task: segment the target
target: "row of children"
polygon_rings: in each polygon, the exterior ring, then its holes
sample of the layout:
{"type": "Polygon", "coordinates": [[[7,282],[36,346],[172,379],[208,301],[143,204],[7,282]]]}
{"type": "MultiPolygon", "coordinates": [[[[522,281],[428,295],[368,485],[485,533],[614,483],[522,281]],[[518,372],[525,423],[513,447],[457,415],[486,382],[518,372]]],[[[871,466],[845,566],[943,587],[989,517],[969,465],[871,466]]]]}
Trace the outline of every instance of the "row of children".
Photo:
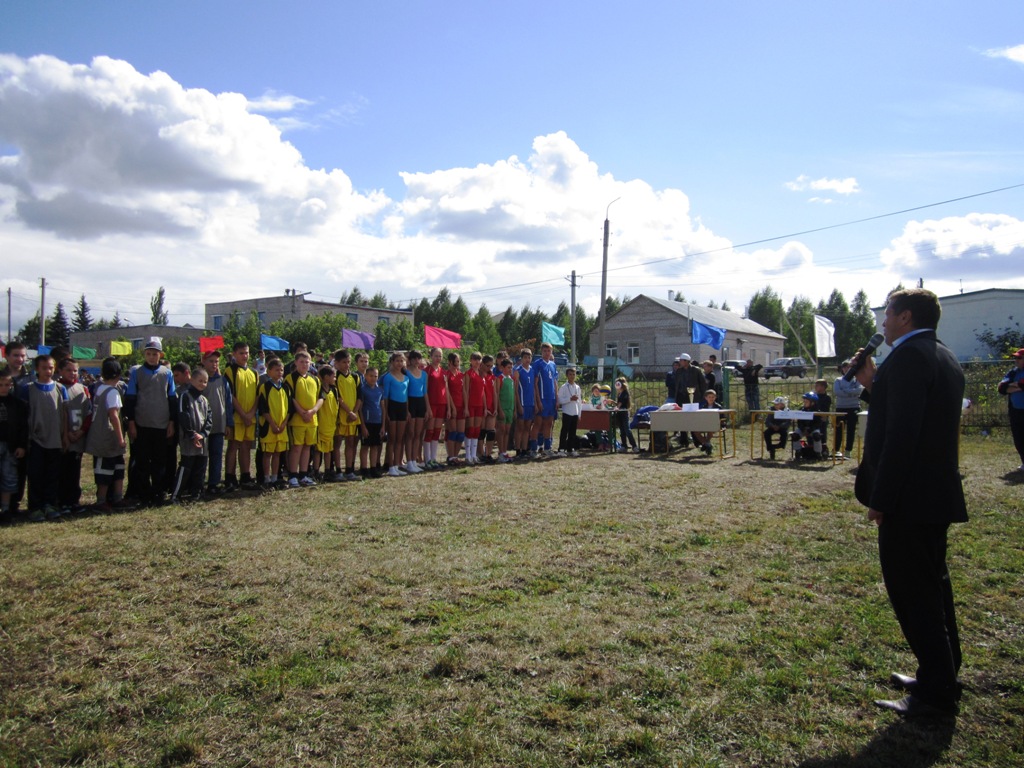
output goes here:
{"type": "Polygon", "coordinates": [[[19,483],[27,477],[32,520],[53,519],[80,508],[82,452],[93,454],[99,511],[137,504],[153,505],[235,490],[315,485],[317,478],[356,480],[383,474],[398,476],[439,467],[439,439],[444,432],[447,464],[459,463],[463,449],[466,465],[510,461],[513,448],[520,458],[557,455],[552,446],[552,425],[559,410],[564,415],[562,445],[575,453],[575,427],[583,399],[572,368],[560,389],[551,346],[544,344],[537,360],[528,349],[520,353],[517,366],[504,352],[492,357],[473,352],[466,372],[454,352],[442,368],[442,350],[433,348],[427,361],[419,351],[392,354],[387,372],[381,377],[362,352],[351,358],[347,350],[338,350],[330,363],[313,372],[309,352],[299,347],[287,369],[282,360],[268,356],[262,376],[248,366],[249,348],[243,343],[235,344],[222,373],[219,351],[207,352],[195,371],[183,363],[167,364],[159,338],[151,338],[143,351],[144,363],[131,368],[125,380],[116,358],[103,360],[100,381],[87,388],[78,379],[78,362],[68,356],[39,355],[30,373],[24,369],[24,349],[12,344],[6,352],[10,366],[0,373],[0,467],[5,512],[20,500],[19,483]],[[381,445],[386,445],[384,468],[380,462],[381,445]]]}

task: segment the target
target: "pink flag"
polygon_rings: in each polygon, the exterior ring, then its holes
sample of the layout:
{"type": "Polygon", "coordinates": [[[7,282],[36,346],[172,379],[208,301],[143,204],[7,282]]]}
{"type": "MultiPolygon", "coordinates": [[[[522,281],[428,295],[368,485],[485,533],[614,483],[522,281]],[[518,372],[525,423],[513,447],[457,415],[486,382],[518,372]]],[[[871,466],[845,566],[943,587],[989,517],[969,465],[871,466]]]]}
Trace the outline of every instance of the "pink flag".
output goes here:
{"type": "Polygon", "coordinates": [[[459,349],[461,346],[461,335],[455,332],[427,325],[425,325],[425,342],[428,347],[437,347],[447,349],[459,349]]]}

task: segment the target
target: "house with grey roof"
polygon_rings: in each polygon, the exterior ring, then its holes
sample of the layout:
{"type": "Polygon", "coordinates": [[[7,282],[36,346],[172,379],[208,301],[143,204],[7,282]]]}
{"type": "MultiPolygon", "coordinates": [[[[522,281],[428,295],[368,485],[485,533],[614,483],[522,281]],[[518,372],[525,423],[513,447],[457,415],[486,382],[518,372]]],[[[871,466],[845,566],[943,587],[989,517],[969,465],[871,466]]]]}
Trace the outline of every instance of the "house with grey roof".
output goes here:
{"type": "MultiPolygon", "coordinates": [[[[650,375],[670,369],[676,357],[685,352],[695,360],[706,359],[714,353],[720,362],[727,359],[753,359],[755,363],[766,365],[783,354],[783,345],[786,337],[734,312],[640,295],[628,302],[605,320],[605,357],[619,357],[632,367],[650,375]],[[716,350],[708,345],[691,343],[693,321],[725,330],[725,341],[721,349],[716,350]]],[[[597,329],[590,334],[590,355],[597,355],[597,329]]]]}

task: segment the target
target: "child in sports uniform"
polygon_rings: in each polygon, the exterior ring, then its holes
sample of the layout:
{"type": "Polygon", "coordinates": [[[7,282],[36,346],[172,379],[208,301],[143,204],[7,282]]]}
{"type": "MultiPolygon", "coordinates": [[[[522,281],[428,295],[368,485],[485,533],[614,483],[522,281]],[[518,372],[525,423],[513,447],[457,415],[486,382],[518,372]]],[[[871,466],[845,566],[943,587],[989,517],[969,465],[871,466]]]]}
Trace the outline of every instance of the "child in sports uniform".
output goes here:
{"type": "Polygon", "coordinates": [[[272,358],[266,362],[268,379],[260,383],[258,391],[258,408],[260,416],[260,430],[259,434],[262,454],[264,490],[270,490],[279,480],[282,458],[289,449],[289,444],[287,427],[291,406],[288,392],[284,386],[284,364],[279,358],[272,358]]]}
{"type": "Polygon", "coordinates": [[[461,357],[455,352],[448,354],[448,367],[445,372],[448,400],[448,419],[446,423],[446,441],[447,461],[450,466],[459,462],[459,454],[465,438],[466,421],[467,413],[464,388],[464,374],[461,369],[461,357]]]}
{"type": "Polygon", "coordinates": [[[435,347],[430,350],[428,364],[426,370],[428,378],[427,386],[428,406],[428,413],[425,437],[425,457],[429,468],[438,468],[442,465],[437,461],[440,436],[446,420],[450,417],[446,375],[442,365],[443,354],[440,348],[435,347]]]}
{"type": "Polygon", "coordinates": [[[496,426],[497,396],[495,382],[496,377],[492,369],[493,357],[489,355],[484,355],[480,367],[480,374],[484,381],[484,417],[482,429],[483,451],[477,450],[477,457],[485,463],[494,463],[492,453],[496,435],[496,426]]]}
{"type": "Polygon", "coordinates": [[[409,352],[407,368],[405,372],[408,382],[408,421],[406,429],[407,459],[421,469],[425,467],[424,452],[424,437],[425,423],[428,410],[427,397],[428,375],[424,369],[422,353],[414,349],[409,352]]]}
{"type": "Polygon", "coordinates": [[[181,456],[171,497],[172,502],[185,501],[197,501],[201,496],[206,474],[208,455],[208,438],[212,428],[212,417],[209,401],[202,395],[208,385],[208,374],[204,368],[197,368],[191,373],[189,385],[181,394],[179,402],[178,427],[177,433],[181,456]]]}
{"type": "MultiPolygon", "coordinates": [[[[336,482],[343,481],[345,477],[341,465],[341,441],[336,439],[340,414],[340,394],[336,385],[337,373],[331,365],[322,365],[318,372],[321,383],[320,396],[323,402],[318,414],[317,450],[323,461],[323,478],[336,482]]],[[[313,466],[318,469],[320,465],[319,457],[314,457],[313,466]]]]}
{"type": "Polygon", "coordinates": [[[96,387],[93,397],[93,418],[86,439],[86,451],[94,456],[93,467],[97,499],[93,510],[107,512],[126,506],[123,500],[123,485],[125,474],[125,458],[126,440],[121,420],[122,401],[119,387],[122,371],[120,362],[111,357],[105,359],[101,366],[101,383],[96,387]]]}
{"type": "Polygon", "coordinates": [[[516,422],[516,408],[515,385],[512,360],[506,357],[500,364],[501,372],[497,378],[495,384],[497,396],[497,419],[498,463],[504,463],[510,461],[508,453],[510,435],[516,422]]]}
{"type": "Polygon", "coordinates": [[[308,473],[311,449],[316,444],[318,423],[317,414],[323,404],[323,400],[320,396],[320,383],[319,378],[308,373],[313,360],[308,352],[301,350],[296,354],[294,361],[294,369],[286,378],[285,383],[292,405],[292,415],[289,421],[290,447],[288,455],[289,487],[315,486],[316,482],[308,473]]]}
{"type": "Polygon", "coordinates": [[[222,353],[218,350],[210,350],[203,355],[202,364],[208,375],[208,384],[202,395],[209,401],[213,424],[208,440],[208,476],[206,490],[207,494],[212,495],[222,493],[225,436],[229,426],[233,424],[234,412],[231,387],[226,377],[221,374],[219,366],[222,353]]]}
{"type": "Polygon", "coordinates": [[[466,407],[467,418],[466,423],[466,464],[472,466],[481,463],[477,459],[477,448],[484,416],[485,407],[484,400],[484,390],[485,384],[480,372],[482,357],[481,353],[475,351],[470,354],[469,368],[463,378],[463,396],[466,407]]]}
{"type": "Polygon", "coordinates": [[[225,435],[228,441],[226,460],[225,491],[238,490],[240,484],[235,474],[237,463],[241,468],[241,486],[248,489],[255,488],[251,473],[251,453],[256,430],[258,377],[255,371],[247,367],[250,354],[248,345],[244,342],[236,342],[233,346],[231,359],[225,369],[224,375],[230,384],[232,395],[233,425],[226,425],[225,435]]]}
{"type": "Polygon", "coordinates": [[[536,438],[538,451],[544,455],[551,456],[555,453],[552,448],[552,430],[557,411],[557,368],[553,358],[553,346],[545,341],[541,346],[541,357],[533,361],[532,367],[534,371],[536,415],[532,428],[532,437],[536,438]]]}
{"type": "Polygon", "coordinates": [[[175,434],[176,404],[174,380],[170,368],[161,364],[162,342],[158,337],[151,337],[144,350],[144,364],[131,367],[124,399],[124,412],[128,422],[128,434],[131,445],[131,462],[129,466],[129,490],[132,496],[139,498],[144,504],[161,503],[168,484],[166,472],[167,443],[175,434]]]}
{"type": "Polygon", "coordinates": [[[393,353],[389,360],[389,370],[381,379],[381,386],[383,394],[384,431],[387,435],[387,442],[385,463],[388,467],[387,473],[391,478],[421,472],[418,466],[410,459],[403,463],[403,457],[405,449],[405,435],[408,418],[408,397],[409,381],[404,372],[406,360],[402,353],[393,353]]]}
{"type": "Polygon", "coordinates": [[[58,503],[58,486],[62,450],[67,446],[67,392],[63,385],[54,380],[55,364],[51,355],[38,355],[34,362],[35,380],[22,385],[18,396],[27,404],[28,446],[28,464],[27,468],[30,520],[34,522],[60,518],[58,503]]]}
{"type": "Polygon", "coordinates": [[[350,481],[362,479],[355,472],[356,455],[361,423],[359,413],[361,409],[361,393],[362,383],[358,373],[351,370],[351,359],[348,351],[342,348],[334,354],[334,366],[337,372],[336,383],[340,397],[339,410],[339,423],[336,440],[344,443],[345,467],[345,479],[350,481]]]}
{"type": "Polygon", "coordinates": [[[61,454],[60,486],[58,492],[58,501],[63,514],[79,511],[82,490],[80,482],[81,468],[86,436],[91,423],[92,405],[88,389],[78,380],[79,366],[75,358],[67,357],[59,363],[59,381],[66,389],[68,396],[67,407],[67,449],[61,454]]]}
{"type": "Polygon", "coordinates": [[[360,464],[367,478],[371,477],[378,478],[383,476],[379,466],[380,456],[381,438],[383,427],[383,411],[382,407],[383,391],[378,382],[378,371],[376,367],[367,367],[365,371],[365,381],[362,387],[362,409],[360,416],[362,422],[361,429],[362,434],[360,464]]]}
{"type": "Polygon", "coordinates": [[[523,349],[520,354],[520,363],[513,371],[516,388],[516,442],[517,458],[525,458],[528,454],[531,459],[537,457],[537,441],[532,429],[535,416],[535,400],[536,392],[532,362],[532,352],[528,349],[523,349]]]}

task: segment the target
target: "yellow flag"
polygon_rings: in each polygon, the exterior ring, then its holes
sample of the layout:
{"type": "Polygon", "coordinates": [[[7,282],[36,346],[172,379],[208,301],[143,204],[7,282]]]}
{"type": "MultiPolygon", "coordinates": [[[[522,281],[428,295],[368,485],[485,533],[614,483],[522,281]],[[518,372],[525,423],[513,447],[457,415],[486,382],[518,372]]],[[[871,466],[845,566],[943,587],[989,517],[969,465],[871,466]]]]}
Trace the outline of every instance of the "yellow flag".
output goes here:
{"type": "Polygon", "coordinates": [[[110,341],[110,354],[114,356],[119,355],[130,355],[132,352],[132,346],[130,342],[124,341],[110,341]]]}

